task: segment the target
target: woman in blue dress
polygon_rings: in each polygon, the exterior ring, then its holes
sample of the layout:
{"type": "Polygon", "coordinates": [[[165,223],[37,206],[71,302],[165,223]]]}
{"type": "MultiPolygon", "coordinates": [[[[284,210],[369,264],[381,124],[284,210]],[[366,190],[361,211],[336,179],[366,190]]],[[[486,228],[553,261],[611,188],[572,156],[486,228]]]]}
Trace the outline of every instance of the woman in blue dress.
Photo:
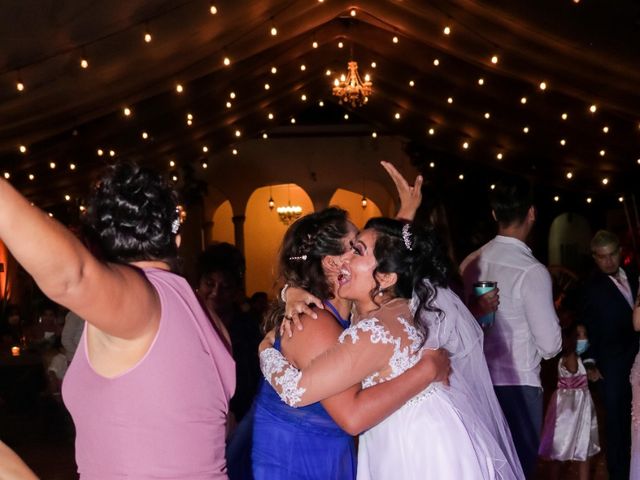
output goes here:
{"type": "MultiPolygon", "coordinates": [[[[433,351],[426,354],[422,362],[402,376],[373,388],[362,390],[357,386],[320,402],[301,408],[292,408],[283,403],[269,384],[263,381],[255,402],[252,459],[253,472],[255,480],[350,480],[355,478],[357,465],[353,436],[381,421],[430,384],[448,373],[448,360],[443,352],[433,351]]],[[[299,368],[303,368],[314,358],[334,346],[338,337],[349,324],[350,303],[337,295],[337,279],[342,260],[357,232],[356,228],[347,218],[346,212],[337,208],[329,208],[302,218],[290,227],[284,238],[279,260],[281,274],[289,282],[324,300],[322,308],[314,308],[314,319],[305,314],[301,319],[304,329],[291,336],[276,339],[275,347],[299,368]]],[[[284,314],[281,306],[270,315],[276,325],[284,314]]]]}

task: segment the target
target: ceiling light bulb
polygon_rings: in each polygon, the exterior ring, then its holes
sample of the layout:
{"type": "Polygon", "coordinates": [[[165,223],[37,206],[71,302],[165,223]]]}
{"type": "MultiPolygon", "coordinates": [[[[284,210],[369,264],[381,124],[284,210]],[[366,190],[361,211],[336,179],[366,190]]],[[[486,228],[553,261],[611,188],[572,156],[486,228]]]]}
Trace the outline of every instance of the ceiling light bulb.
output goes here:
{"type": "Polygon", "coordinates": [[[371,62],[371,67],[373,68],[377,68],[377,64],[374,60],[374,62],[371,62]]]}
{"type": "Polygon", "coordinates": [[[317,41],[313,41],[312,43],[312,47],[315,49],[318,48],[318,43],[317,41]]]}
{"type": "Polygon", "coordinates": [[[594,104],[593,104],[589,107],[589,111],[592,113],[595,113],[597,110],[597,106],[594,104]]]}
{"type": "Polygon", "coordinates": [[[19,151],[22,153],[26,153],[27,149],[28,148],[24,145],[20,145],[19,147],[19,151]]]}
{"type": "Polygon", "coordinates": [[[229,66],[231,62],[229,57],[225,56],[223,60],[223,64],[226,66],[229,66]]]}
{"type": "Polygon", "coordinates": [[[527,99],[526,97],[522,97],[520,100],[521,104],[525,104],[527,103],[527,99]]]}
{"type": "Polygon", "coordinates": [[[484,115],[485,120],[486,119],[489,119],[490,117],[490,112],[486,112],[484,115]]]}
{"type": "Polygon", "coordinates": [[[443,33],[446,35],[450,35],[451,31],[451,28],[448,26],[447,26],[443,29],[443,33]]]}
{"type": "Polygon", "coordinates": [[[413,80],[410,80],[409,82],[409,86],[412,87],[414,87],[415,83],[413,80]]]}
{"type": "Polygon", "coordinates": [[[544,91],[545,89],[546,91],[547,86],[546,82],[542,81],[541,83],[540,81],[539,88],[544,91]]]}
{"type": "Polygon", "coordinates": [[[567,180],[568,179],[572,179],[573,178],[573,174],[572,172],[568,172],[566,175],[567,180]]]}
{"type": "Polygon", "coordinates": [[[496,156],[497,160],[502,160],[503,158],[503,153],[499,152],[496,156]]]}
{"type": "Polygon", "coordinates": [[[394,116],[395,119],[398,120],[402,117],[401,116],[399,112],[396,112],[394,116]]]}
{"type": "Polygon", "coordinates": [[[81,68],[85,69],[88,68],[89,64],[87,59],[86,58],[82,58],[80,62],[80,64],[81,68]]]}
{"type": "Polygon", "coordinates": [[[344,45],[342,41],[341,40],[338,44],[338,48],[342,49],[344,45]]]}
{"type": "Polygon", "coordinates": [[[605,179],[604,177],[601,181],[603,185],[607,185],[609,183],[609,179],[605,177],[605,179]]]}
{"type": "Polygon", "coordinates": [[[20,81],[19,80],[16,84],[16,87],[18,91],[24,91],[25,87],[24,83],[23,83],[20,81]]]}
{"type": "Polygon", "coordinates": [[[563,121],[564,120],[567,120],[568,116],[568,114],[566,113],[562,113],[561,117],[563,121]]]}
{"type": "Polygon", "coordinates": [[[211,4],[209,9],[210,13],[210,14],[215,15],[219,12],[218,11],[217,7],[213,4],[211,4]]]}
{"type": "Polygon", "coordinates": [[[277,69],[274,65],[272,68],[271,66],[271,72],[272,74],[276,74],[277,73],[277,69]]]}
{"type": "Polygon", "coordinates": [[[148,137],[148,133],[145,131],[143,131],[141,135],[143,139],[147,139],[148,137]]]}
{"type": "Polygon", "coordinates": [[[435,133],[435,129],[433,128],[429,128],[428,130],[428,134],[430,135],[434,135],[435,133]]]}
{"type": "Polygon", "coordinates": [[[350,13],[351,17],[355,17],[357,13],[356,10],[357,9],[351,9],[350,13]]]}
{"type": "Polygon", "coordinates": [[[126,116],[130,116],[131,114],[132,113],[130,108],[126,107],[123,110],[124,115],[126,116]]]}
{"type": "Polygon", "coordinates": [[[396,44],[400,41],[399,40],[397,36],[394,36],[392,39],[393,43],[396,44]]]}
{"type": "Polygon", "coordinates": [[[499,59],[497,55],[495,55],[491,57],[491,63],[496,64],[498,63],[499,59]]]}
{"type": "Polygon", "coordinates": [[[144,40],[146,43],[150,43],[152,41],[152,37],[150,33],[148,32],[146,32],[144,36],[144,40]]]}
{"type": "Polygon", "coordinates": [[[479,78],[477,83],[481,86],[484,85],[484,80],[483,78],[479,78]]]}
{"type": "Polygon", "coordinates": [[[433,64],[434,66],[438,66],[440,62],[438,58],[437,58],[433,60],[433,64]]]}
{"type": "Polygon", "coordinates": [[[202,149],[203,153],[207,153],[208,152],[208,148],[207,146],[203,146],[202,149]]]}

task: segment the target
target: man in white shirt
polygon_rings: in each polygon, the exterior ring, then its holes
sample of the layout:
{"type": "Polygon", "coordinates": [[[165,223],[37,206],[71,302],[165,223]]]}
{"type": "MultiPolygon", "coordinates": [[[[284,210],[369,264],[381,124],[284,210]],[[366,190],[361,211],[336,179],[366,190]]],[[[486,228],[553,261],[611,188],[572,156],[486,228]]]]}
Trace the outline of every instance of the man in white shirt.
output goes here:
{"type": "Polygon", "coordinates": [[[629,479],[631,438],[631,389],[629,378],[631,368],[638,350],[638,333],[634,331],[632,319],[633,306],[638,290],[638,274],[630,269],[621,267],[621,251],[618,237],[611,232],[600,230],[594,236],[591,242],[592,256],[597,268],[585,283],[584,288],[582,317],[587,329],[590,345],[586,353],[584,362],[591,380],[599,380],[600,392],[604,407],[607,466],[610,480],[629,479]]]}
{"type": "Polygon", "coordinates": [[[561,333],[553,302],[551,277],[546,268],[532,254],[525,242],[534,224],[536,215],[529,184],[523,179],[500,183],[492,192],[491,203],[493,217],[498,222],[498,235],[492,240],[466,258],[461,266],[467,301],[474,295],[473,284],[479,281],[496,281],[500,291],[500,303],[496,311],[494,324],[485,330],[484,350],[496,393],[510,428],[523,470],[528,479],[534,475],[543,417],[543,399],[540,378],[540,363],[542,358],[548,359],[556,355],[561,349],[561,333]]]}

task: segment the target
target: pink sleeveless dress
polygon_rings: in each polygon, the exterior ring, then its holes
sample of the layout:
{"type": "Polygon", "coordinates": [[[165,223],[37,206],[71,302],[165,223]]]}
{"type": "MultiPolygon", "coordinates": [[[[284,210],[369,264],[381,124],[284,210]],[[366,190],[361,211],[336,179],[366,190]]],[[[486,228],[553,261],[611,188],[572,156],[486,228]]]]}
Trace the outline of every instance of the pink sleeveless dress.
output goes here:
{"type": "Polygon", "coordinates": [[[76,426],[76,459],[81,480],[134,479],[139,480],[160,479],[203,480],[226,479],[225,448],[225,426],[229,400],[235,388],[235,367],[230,353],[213,328],[189,285],[183,278],[168,272],[153,269],[143,271],[159,294],[161,305],[161,318],[158,332],[147,354],[131,369],[113,378],[105,378],[94,371],[88,360],[85,328],[78,350],[69,368],[63,384],[63,398],[76,426]]]}

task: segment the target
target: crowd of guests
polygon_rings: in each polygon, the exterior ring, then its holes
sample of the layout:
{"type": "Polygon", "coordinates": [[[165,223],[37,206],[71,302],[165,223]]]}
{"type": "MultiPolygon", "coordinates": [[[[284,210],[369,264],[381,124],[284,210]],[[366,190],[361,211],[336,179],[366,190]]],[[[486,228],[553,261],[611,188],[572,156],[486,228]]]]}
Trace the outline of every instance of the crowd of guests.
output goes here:
{"type": "MultiPolygon", "coordinates": [[[[200,255],[195,289],[174,272],[180,238],[180,219],[175,192],[158,174],[131,164],[117,164],[97,184],[88,218],[100,244],[100,254],[88,249],[75,235],[34,208],[5,181],[0,181],[0,238],[51,301],[27,329],[16,306],[6,307],[2,327],[3,343],[33,346],[41,352],[51,394],[62,395],[76,427],[76,459],[81,478],[280,479],[369,479],[398,478],[533,479],[539,457],[552,461],[553,478],[562,478],[562,462],[578,462],[581,480],[590,478],[590,460],[604,445],[610,479],[640,478],[640,390],[638,272],[622,262],[619,238],[609,231],[597,231],[590,244],[596,270],[573,291],[558,291],[547,268],[536,259],[526,242],[537,218],[530,185],[518,178],[503,182],[492,191],[491,208],[498,234],[455,267],[436,229],[412,220],[420,200],[420,177],[412,187],[389,164],[384,165],[397,186],[402,203],[397,219],[372,219],[359,233],[344,211],[333,207],[304,217],[289,227],[277,260],[284,289],[271,307],[264,291],[247,298],[244,291],[245,259],[234,245],[215,242],[200,255]],[[557,363],[557,387],[544,411],[541,369],[543,358],[557,363]],[[601,400],[604,431],[599,433],[592,392],[601,400]],[[495,282],[498,288],[479,294],[474,285],[481,281],[495,282]],[[491,323],[476,320],[490,314],[491,323]]],[[[28,471],[2,443],[6,471],[28,471]]]]}

